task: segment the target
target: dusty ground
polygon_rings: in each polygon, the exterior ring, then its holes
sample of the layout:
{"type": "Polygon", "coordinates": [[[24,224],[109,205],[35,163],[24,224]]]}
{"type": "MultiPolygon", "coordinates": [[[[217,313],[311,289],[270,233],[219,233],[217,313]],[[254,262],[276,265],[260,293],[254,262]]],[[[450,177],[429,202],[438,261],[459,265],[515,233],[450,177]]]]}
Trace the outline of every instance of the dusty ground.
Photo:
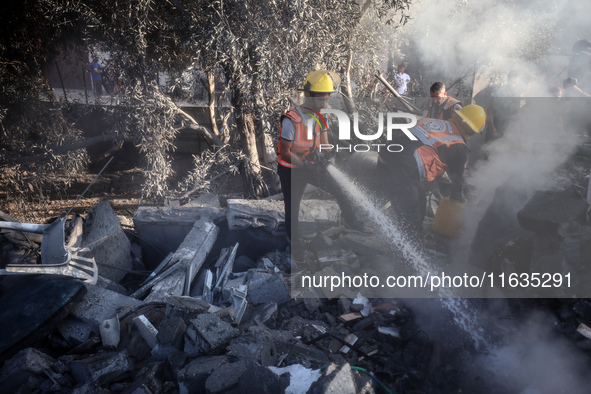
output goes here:
{"type": "MultiPolygon", "coordinates": [[[[114,160],[105,170],[71,211],[85,217],[87,210],[103,200],[108,200],[115,211],[122,219],[122,224],[131,225],[134,212],[140,206],[165,204],[164,198],[152,200],[141,199],[141,190],[144,179],[144,175],[139,163],[141,159],[136,152],[124,149],[116,154],[114,160]]],[[[26,198],[14,192],[14,187],[8,179],[7,174],[0,172],[0,210],[20,221],[32,223],[47,223],[52,221],[62,213],[67,212],[79,196],[93,180],[107,161],[106,159],[95,163],[83,174],[77,176],[75,181],[68,187],[43,191],[43,196],[37,195],[26,198]]],[[[228,174],[217,179],[212,192],[217,194],[222,202],[227,198],[241,198],[243,193],[243,183],[240,175],[234,176],[228,174]]],[[[188,154],[174,154],[172,163],[174,175],[170,181],[170,191],[168,197],[173,198],[182,194],[178,190],[178,184],[187,174],[192,167],[193,157],[188,154]]],[[[65,179],[56,175],[51,181],[57,183],[65,179]]]]}
{"type": "MultiPolygon", "coordinates": [[[[97,173],[88,172],[77,178],[76,182],[62,190],[52,190],[46,191],[44,196],[25,199],[10,192],[11,185],[4,178],[0,179],[0,210],[9,215],[21,221],[35,223],[46,223],[51,221],[62,213],[70,209],[78,197],[92,181],[97,173]]],[[[85,195],[74,208],[72,212],[85,216],[88,209],[103,200],[108,200],[118,215],[131,218],[136,208],[140,205],[141,187],[143,176],[142,171],[138,168],[102,174],[85,195]]],[[[144,205],[154,204],[156,202],[143,201],[144,205]]]]}

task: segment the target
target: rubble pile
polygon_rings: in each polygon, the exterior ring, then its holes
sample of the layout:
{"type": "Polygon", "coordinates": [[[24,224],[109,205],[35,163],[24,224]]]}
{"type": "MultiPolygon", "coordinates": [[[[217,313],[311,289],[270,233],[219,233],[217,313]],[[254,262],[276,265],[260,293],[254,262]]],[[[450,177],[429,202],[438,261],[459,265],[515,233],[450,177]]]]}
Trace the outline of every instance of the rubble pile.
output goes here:
{"type": "MultiPolygon", "coordinates": [[[[68,223],[66,245],[79,247],[90,244],[82,253],[97,262],[99,277],[96,284],[83,283],[76,279],[53,275],[27,276],[3,276],[0,280],[2,301],[19,299],[27,308],[3,306],[3,319],[10,318],[7,312],[23,316],[13,324],[29,327],[34,316],[41,321],[17,340],[9,334],[1,350],[0,387],[6,392],[120,392],[124,393],[205,392],[212,393],[235,392],[351,392],[388,392],[388,387],[420,380],[427,367],[432,345],[414,324],[410,311],[401,303],[390,300],[340,297],[327,299],[310,294],[294,299],[290,296],[292,262],[285,242],[282,201],[229,200],[226,208],[195,203],[179,207],[142,207],[135,214],[135,234],[124,231],[109,204],[104,201],[91,210],[83,224],[80,217],[68,223]],[[150,266],[150,259],[138,259],[138,248],[158,264],[150,266]],[[54,301],[51,294],[61,294],[60,300],[54,301]]],[[[307,201],[303,210],[304,221],[337,222],[339,213],[335,203],[307,201]]],[[[356,255],[352,250],[342,250],[339,254],[353,261],[356,255]]]]}
{"type": "MultiPolygon", "coordinates": [[[[330,393],[449,392],[463,390],[467,392],[516,391],[525,387],[483,378],[482,371],[469,371],[472,356],[480,352],[436,300],[420,300],[432,308],[432,330],[425,329],[424,316],[418,317],[417,303],[391,298],[371,298],[354,288],[329,293],[319,289],[295,289],[292,273],[305,269],[321,275],[339,275],[361,266],[369,274],[375,266],[388,266],[393,252],[379,238],[348,231],[339,225],[338,204],[324,200],[304,200],[300,219],[307,242],[304,258],[315,263],[304,266],[292,259],[285,235],[282,201],[229,200],[222,208],[215,197],[207,196],[183,206],[139,207],[134,216],[134,231],[123,228],[107,201],[90,210],[84,221],[80,216],[66,222],[65,247],[96,263],[99,278],[93,283],[55,275],[9,275],[0,277],[0,319],[6,322],[0,345],[0,386],[3,392],[238,393],[330,393]]],[[[485,259],[491,270],[548,270],[538,265],[562,263],[578,273],[577,283],[585,282],[585,262],[590,262],[588,204],[573,191],[586,188],[585,177],[560,189],[539,192],[524,201],[506,221],[493,211],[488,217],[496,221],[494,234],[478,233],[479,241],[491,246],[485,259]],[[483,239],[495,235],[505,237],[495,242],[483,239]]],[[[483,335],[494,342],[513,332],[515,326],[506,324],[507,313],[516,321],[525,316],[523,310],[543,310],[550,314],[554,329],[591,357],[591,303],[583,299],[555,299],[551,300],[507,300],[508,308],[495,312],[495,302],[477,301],[471,305],[483,318],[483,335]]],[[[35,261],[35,239],[13,232],[1,237],[3,262],[35,261]]],[[[514,196],[510,188],[497,191],[498,201],[490,206],[506,213],[503,197],[514,196]]],[[[446,256],[441,244],[429,252],[446,256]]],[[[576,164],[588,171],[587,157],[576,164]]],[[[430,242],[442,241],[431,234],[430,242]]]]}

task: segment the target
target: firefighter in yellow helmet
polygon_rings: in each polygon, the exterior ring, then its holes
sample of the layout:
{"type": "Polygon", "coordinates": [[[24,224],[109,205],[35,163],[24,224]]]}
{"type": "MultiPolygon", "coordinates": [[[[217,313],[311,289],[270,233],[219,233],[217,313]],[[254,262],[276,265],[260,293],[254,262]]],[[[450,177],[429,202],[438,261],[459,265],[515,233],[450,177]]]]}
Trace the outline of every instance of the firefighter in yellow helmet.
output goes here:
{"type": "Polygon", "coordinates": [[[417,139],[415,142],[402,133],[391,141],[403,146],[403,151],[395,153],[380,150],[377,170],[384,198],[391,201],[395,213],[412,237],[419,239],[422,232],[422,226],[426,211],[426,192],[423,183],[439,179],[446,171],[451,181],[450,198],[463,203],[464,170],[468,160],[468,148],[466,142],[473,135],[482,131],[486,118],[484,109],[477,105],[469,105],[456,111],[449,121],[439,119],[425,118],[419,121],[415,127],[408,129],[417,139]]]}
{"type": "Polygon", "coordinates": [[[328,192],[336,198],[342,211],[344,224],[354,230],[367,232],[362,223],[356,219],[352,205],[338,186],[328,174],[325,168],[327,164],[328,154],[326,149],[319,150],[320,144],[328,144],[328,127],[323,115],[319,112],[326,107],[331,93],[335,92],[341,80],[340,76],[332,71],[324,70],[316,70],[307,76],[300,90],[304,92],[305,97],[303,105],[293,108],[281,116],[281,126],[279,132],[278,151],[278,171],[284,196],[286,228],[289,239],[292,245],[292,251],[296,251],[299,238],[298,223],[298,215],[301,200],[307,184],[311,184],[328,192]]]}

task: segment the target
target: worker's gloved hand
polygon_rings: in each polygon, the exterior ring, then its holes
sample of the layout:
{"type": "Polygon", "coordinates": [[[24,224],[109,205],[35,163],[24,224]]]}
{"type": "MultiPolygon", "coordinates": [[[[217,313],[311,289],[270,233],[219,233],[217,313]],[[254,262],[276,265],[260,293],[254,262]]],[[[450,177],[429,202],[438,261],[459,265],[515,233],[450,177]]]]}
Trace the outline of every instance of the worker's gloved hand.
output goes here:
{"type": "Polygon", "coordinates": [[[329,158],[327,153],[321,152],[317,152],[315,156],[316,156],[314,161],[321,167],[326,167],[329,163],[329,158]]]}

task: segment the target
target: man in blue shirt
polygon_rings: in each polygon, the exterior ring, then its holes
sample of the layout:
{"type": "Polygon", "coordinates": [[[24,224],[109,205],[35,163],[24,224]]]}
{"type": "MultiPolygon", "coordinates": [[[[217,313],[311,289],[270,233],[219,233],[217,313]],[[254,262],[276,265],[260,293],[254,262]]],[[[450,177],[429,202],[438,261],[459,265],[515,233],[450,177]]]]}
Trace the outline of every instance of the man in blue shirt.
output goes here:
{"type": "Polygon", "coordinates": [[[102,71],[99,62],[98,56],[94,55],[92,58],[93,61],[90,64],[90,69],[93,87],[93,91],[96,98],[102,95],[102,71]]]}

